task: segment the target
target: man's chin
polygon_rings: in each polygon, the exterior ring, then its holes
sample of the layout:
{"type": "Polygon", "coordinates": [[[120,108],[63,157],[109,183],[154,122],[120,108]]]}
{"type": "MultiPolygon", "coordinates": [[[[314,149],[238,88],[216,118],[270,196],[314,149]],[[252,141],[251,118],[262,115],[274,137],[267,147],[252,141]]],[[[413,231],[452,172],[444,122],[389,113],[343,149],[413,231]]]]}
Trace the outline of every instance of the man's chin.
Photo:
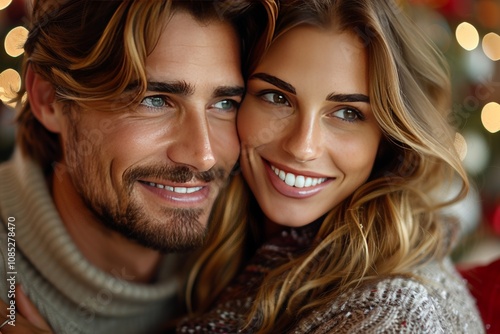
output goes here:
{"type": "Polygon", "coordinates": [[[125,219],[108,221],[108,227],[120,233],[127,238],[136,242],[145,247],[159,251],[163,253],[176,252],[186,252],[201,247],[204,243],[206,238],[207,232],[206,224],[200,223],[200,220],[205,222],[203,210],[199,209],[164,209],[160,217],[145,217],[137,212],[127,214],[125,219]]]}

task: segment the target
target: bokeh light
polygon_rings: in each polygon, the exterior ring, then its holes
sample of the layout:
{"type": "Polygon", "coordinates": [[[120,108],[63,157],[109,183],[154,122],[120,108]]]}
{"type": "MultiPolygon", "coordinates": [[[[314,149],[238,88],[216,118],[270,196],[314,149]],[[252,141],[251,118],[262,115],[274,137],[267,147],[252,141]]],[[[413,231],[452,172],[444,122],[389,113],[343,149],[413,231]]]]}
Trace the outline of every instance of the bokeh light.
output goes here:
{"type": "Polygon", "coordinates": [[[484,53],[480,48],[476,48],[476,49],[466,53],[463,58],[464,64],[463,68],[468,77],[471,82],[480,83],[486,80],[491,77],[491,75],[495,70],[495,63],[491,61],[484,53]]]}
{"type": "Polygon", "coordinates": [[[21,79],[20,75],[16,70],[12,69],[7,69],[0,73],[0,100],[10,106],[14,105],[9,101],[16,97],[17,93],[20,89],[21,85],[21,79]]]}
{"type": "Polygon", "coordinates": [[[471,24],[467,22],[461,22],[457,27],[455,32],[457,40],[461,47],[469,51],[474,50],[478,46],[479,42],[479,34],[476,28],[471,24]]]}
{"type": "Polygon", "coordinates": [[[500,60],[500,35],[497,34],[492,32],[487,34],[483,37],[482,44],[482,48],[487,57],[494,61],[500,60]]]}
{"type": "Polygon", "coordinates": [[[5,39],[4,46],[5,44],[5,50],[8,55],[12,57],[16,57],[20,55],[24,52],[23,46],[28,36],[28,30],[21,26],[19,26],[12,29],[7,35],[5,39]]]}
{"type": "Polygon", "coordinates": [[[10,5],[12,1],[13,0],[0,0],[0,10],[4,9],[10,5]]]}
{"type": "Polygon", "coordinates": [[[490,157],[490,152],[486,141],[482,134],[476,131],[469,131],[463,134],[463,135],[467,144],[467,152],[464,160],[463,161],[464,166],[468,172],[474,175],[477,175],[484,171],[484,170],[488,164],[490,157]]]}
{"type": "Polygon", "coordinates": [[[500,104],[494,102],[490,102],[483,107],[481,114],[481,120],[483,125],[485,129],[491,133],[494,133],[500,131],[500,104]]]}

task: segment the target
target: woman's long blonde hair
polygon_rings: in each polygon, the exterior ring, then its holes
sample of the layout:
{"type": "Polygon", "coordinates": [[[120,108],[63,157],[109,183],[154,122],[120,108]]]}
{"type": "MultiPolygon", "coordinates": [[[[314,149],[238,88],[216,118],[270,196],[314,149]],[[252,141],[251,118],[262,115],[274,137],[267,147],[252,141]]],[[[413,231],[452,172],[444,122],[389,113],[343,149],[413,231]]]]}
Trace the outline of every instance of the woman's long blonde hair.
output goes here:
{"type": "MultiPolygon", "coordinates": [[[[439,214],[440,209],[463,198],[468,189],[468,179],[454,146],[455,133],[449,124],[450,88],[446,63],[442,56],[418,31],[399,5],[389,0],[283,0],[280,5],[275,37],[298,25],[307,24],[326,29],[353,32],[362,41],[368,55],[369,82],[371,107],[384,134],[378,157],[369,180],[339,205],[326,214],[311,248],[290,262],[272,270],[265,278],[266,284],[261,286],[248,319],[254,332],[275,332],[286,327],[316,307],[322,305],[351,288],[393,275],[411,275],[412,270],[428,261],[441,259],[449,253],[453,236],[449,233],[456,230],[452,220],[444,219],[439,214]],[[458,178],[461,182],[461,190],[452,200],[441,200],[433,194],[458,178]]],[[[255,232],[263,213],[254,207],[255,200],[240,175],[236,175],[213,212],[211,239],[193,270],[189,288],[195,309],[203,310],[207,308],[244,263],[252,246],[261,236],[255,232]]]]}

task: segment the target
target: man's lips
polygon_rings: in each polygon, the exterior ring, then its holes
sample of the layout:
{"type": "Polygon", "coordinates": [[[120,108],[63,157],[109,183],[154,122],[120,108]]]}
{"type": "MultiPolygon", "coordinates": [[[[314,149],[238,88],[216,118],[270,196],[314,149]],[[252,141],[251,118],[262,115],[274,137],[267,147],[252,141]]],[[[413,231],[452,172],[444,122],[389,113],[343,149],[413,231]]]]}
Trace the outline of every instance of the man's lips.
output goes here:
{"type": "Polygon", "coordinates": [[[163,200],[171,203],[175,206],[180,205],[199,205],[206,201],[209,197],[210,190],[210,186],[205,184],[190,185],[186,184],[178,185],[168,185],[156,182],[139,180],[139,184],[140,184],[151,193],[152,193],[163,200]]]}
{"type": "Polygon", "coordinates": [[[164,184],[145,181],[138,181],[140,182],[147,185],[161,189],[164,189],[168,191],[173,192],[180,194],[190,194],[199,191],[203,189],[203,186],[175,186],[164,185],[164,184]]]}

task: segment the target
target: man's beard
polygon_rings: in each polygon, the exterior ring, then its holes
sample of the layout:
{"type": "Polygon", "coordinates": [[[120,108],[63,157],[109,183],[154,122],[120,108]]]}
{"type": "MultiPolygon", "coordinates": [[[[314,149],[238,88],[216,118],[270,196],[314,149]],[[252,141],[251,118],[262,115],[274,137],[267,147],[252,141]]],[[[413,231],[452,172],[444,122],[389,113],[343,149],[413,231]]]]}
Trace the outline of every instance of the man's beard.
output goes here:
{"type": "Polygon", "coordinates": [[[91,143],[91,152],[87,152],[84,156],[74,156],[80,154],[79,146],[82,141],[89,142],[81,136],[78,129],[77,121],[73,119],[72,128],[69,133],[69,141],[65,151],[66,158],[71,157],[70,161],[78,161],[72,166],[68,166],[73,184],[87,207],[99,221],[109,228],[146,247],[163,252],[177,252],[191,250],[202,246],[206,236],[208,227],[206,222],[200,222],[200,217],[209,215],[201,208],[172,208],[166,207],[160,208],[159,218],[154,217],[146,212],[146,208],[135,201],[132,196],[134,186],[142,179],[152,179],[167,180],[180,183],[195,179],[222,185],[226,177],[226,173],[223,168],[214,168],[205,172],[197,172],[186,166],[152,166],[136,167],[126,170],[122,178],[122,188],[117,193],[112,190],[110,180],[111,176],[107,174],[108,167],[100,164],[100,143],[91,143]]]}
{"type": "Polygon", "coordinates": [[[95,199],[89,196],[82,196],[86,205],[101,222],[107,227],[118,232],[127,238],[133,240],[146,247],[164,252],[179,252],[194,249],[202,246],[205,240],[207,227],[198,221],[204,210],[198,209],[162,208],[161,213],[165,216],[159,221],[156,219],[146,217],[144,210],[137,203],[132,202],[121,212],[119,207],[113,208],[109,205],[95,201],[95,199]]]}

